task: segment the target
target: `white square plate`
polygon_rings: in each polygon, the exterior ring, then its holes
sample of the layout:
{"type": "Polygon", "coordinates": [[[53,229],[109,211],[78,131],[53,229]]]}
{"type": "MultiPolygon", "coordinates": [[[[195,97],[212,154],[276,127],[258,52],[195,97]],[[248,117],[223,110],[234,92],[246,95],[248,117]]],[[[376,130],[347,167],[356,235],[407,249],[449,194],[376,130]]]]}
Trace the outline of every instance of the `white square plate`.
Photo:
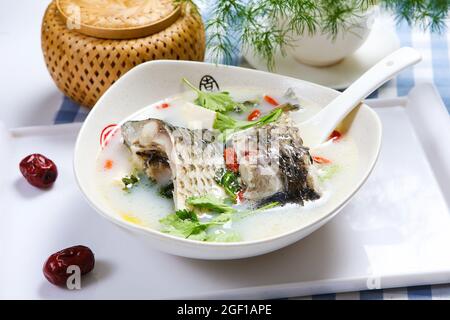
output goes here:
{"type": "Polygon", "coordinates": [[[79,124],[16,129],[9,132],[0,129],[0,146],[3,150],[0,164],[0,298],[46,299],[51,298],[72,299],[145,298],[275,298],[335,292],[450,282],[450,217],[449,213],[450,193],[450,170],[449,166],[450,150],[444,138],[450,136],[449,116],[432,86],[421,86],[413,90],[408,99],[382,100],[369,101],[381,118],[384,128],[383,146],[377,166],[365,185],[337,217],[320,229],[294,245],[264,256],[234,261],[202,261],[176,257],[153,250],[133,235],[101,218],[84,200],[76,185],[72,170],[72,155],[79,124]],[[97,263],[94,271],[83,279],[81,290],[71,291],[55,287],[46,281],[42,273],[42,265],[50,254],[63,248],[78,244],[87,245],[95,252],[97,263]],[[60,175],[54,187],[58,192],[36,190],[27,184],[19,173],[18,164],[23,157],[32,152],[39,152],[47,155],[57,163],[60,175]]]}

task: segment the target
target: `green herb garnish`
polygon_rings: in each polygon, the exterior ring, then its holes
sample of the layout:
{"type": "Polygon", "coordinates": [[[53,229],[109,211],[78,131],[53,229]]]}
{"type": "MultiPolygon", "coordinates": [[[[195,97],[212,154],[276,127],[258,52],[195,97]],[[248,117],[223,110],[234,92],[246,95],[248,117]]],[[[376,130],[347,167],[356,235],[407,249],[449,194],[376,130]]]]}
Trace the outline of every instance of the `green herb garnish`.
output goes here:
{"type": "Polygon", "coordinates": [[[193,211],[185,210],[177,210],[174,214],[170,214],[160,220],[162,227],[161,231],[169,234],[186,238],[196,235],[200,234],[207,229],[208,225],[200,223],[197,216],[193,211]]]}
{"type": "MultiPolygon", "coordinates": [[[[195,233],[196,231],[193,232],[193,233],[187,238],[191,240],[204,241],[208,241],[207,238],[208,236],[206,232],[207,231],[201,230],[199,232],[195,233]]],[[[202,224],[201,227],[203,226],[202,224]]]]}
{"type": "Polygon", "coordinates": [[[234,217],[237,219],[241,219],[253,214],[261,212],[272,208],[280,205],[280,203],[275,201],[266,204],[256,209],[239,212],[239,214],[234,217]]]}
{"type": "Polygon", "coordinates": [[[236,210],[228,204],[227,204],[225,200],[216,197],[211,195],[206,195],[204,196],[191,197],[186,200],[187,205],[197,208],[204,209],[208,209],[213,212],[224,213],[231,213],[236,210]]]}
{"type": "Polygon", "coordinates": [[[253,209],[253,213],[257,213],[258,212],[267,210],[280,205],[280,202],[274,201],[269,203],[268,203],[254,210],[253,209]]]}
{"type": "MultiPolygon", "coordinates": [[[[208,15],[205,23],[207,46],[209,57],[213,62],[230,64],[236,54],[237,44],[265,61],[270,70],[274,70],[277,53],[286,54],[286,49],[296,45],[297,36],[325,35],[333,40],[340,34],[353,33],[361,27],[355,22],[362,18],[373,5],[378,5],[395,17],[397,22],[404,21],[410,25],[417,25],[427,30],[440,32],[446,30],[446,20],[449,15],[450,1],[424,0],[251,0],[245,1],[218,0],[208,3],[208,15]]],[[[177,0],[185,2],[191,2],[194,0],[177,0]]]]}
{"type": "Polygon", "coordinates": [[[223,225],[232,220],[236,221],[244,218],[248,216],[259,212],[264,211],[277,206],[281,204],[278,202],[272,202],[267,204],[256,209],[248,210],[239,212],[227,213],[223,213],[213,218],[209,223],[211,226],[218,225],[223,225]]]}
{"type": "Polygon", "coordinates": [[[186,84],[197,93],[197,97],[195,101],[194,100],[195,104],[218,113],[224,113],[233,110],[237,104],[231,97],[228,92],[222,91],[224,92],[208,92],[202,91],[198,89],[193,85],[185,78],[182,78],[183,82],[186,84]]]}
{"type": "Polygon", "coordinates": [[[199,221],[197,215],[192,211],[184,209],[185,210],[179,210],[175,213],[177,217],[183,220],[189,220],[194,222],[198,222],[199,221]]]}
{"type": "MultiPolygon", "coordinates": [[[[277,202],[273,202],[253,210],[243,211],[238,214],[233,208],[229,207],[222,213],[216,216],[208,222],[200,222],[195,211],[187,210],[179,210],[174,213],[167,216],[160,220],[162,232],[181,237],[202,241],[227,242],[240,241],[240,235],[234,232],[226,232],[222,230],[213,232],[207,233],[208,228],[223,225],[232,220],[233,219],[241,219],[247,216],[273,207],[280,204],[277,202]]],[[[200,207],[205,208],[202,204],[206,203],[205,199],[212,199],[209,197],[197,197],[198,203],[201,203],[200,207]]],[[[214,202],[209,201],[209,203],[213,203],[213,211],[217,209],[217,199],[214,199],[214,202]]],[[[223,202],[219,208],[223,208],[224,203],[223,202]]]]}
{"type": "Polygon", "coordinates": [[[259,126],[267,124],[273,122],[277,121],[283,113],[283,109],[279,108],[276,108],[266,115],[258,119],[259,120],[249,121],[237,120],[229,116],[220,113],[216,113],[216,117],[213,126],[213,128],[218,130],[222,132],[226,131],[229,132],[234,132],[250,128],[255,126],[259,126]]]}
{"type": "Polygon", "coordinates": [[[212,219],[209,223],[211,225],[222,225],[230,221],[235,215],[235,213],[221,213],[223,214],[218,215],[212,219]]]}
{"type": "Polygon", "coordinates": [[[121,180],[124,185],[124,186],[122,189],[127,192],[130,192],[132,188],[136,186],[139,183],[140,179],[137,175],[133,174],[132,174],[122,178],[121,180]]]}
{"type": "Polygon", "coordinates": [[[173,197],[174,186],[173,183],[170,183],[166,185],[159,188],[159,194],[160,196],[168,199],[172,199],[173,197]]]}
{"type": "Polygon", "coordinates": [[[235,201],[236,197],[236,194],[241,190],[241,186],[239,182],[237,174],[229,170],[223,169],[219,169],[216,173],[214,178],[217,183],[224,188],[225,191],[229,197],[235,201]]]}

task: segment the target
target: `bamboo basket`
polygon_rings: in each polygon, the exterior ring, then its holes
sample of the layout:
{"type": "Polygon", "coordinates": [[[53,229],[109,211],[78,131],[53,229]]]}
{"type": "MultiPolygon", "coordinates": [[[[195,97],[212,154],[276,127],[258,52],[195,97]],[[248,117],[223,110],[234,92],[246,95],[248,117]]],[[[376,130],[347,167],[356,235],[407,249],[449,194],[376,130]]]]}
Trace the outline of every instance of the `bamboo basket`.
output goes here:
{"type": "Polygon", "coordinates": [[[138,64],[152,60],[162,59],[203,61],[205,52],[205,34],[201,17],[195,8],[188,5],[175,6],[171,0],[121,0],[55,0],[48,7],[44,16],[41,31],[41,43],[45,61],[51,76],[58,87],[63,93],[81,105],[92,107],[105,91],[126,72],[138,64]],[[75,4],[76,19],[71,16],[75,4]]]}

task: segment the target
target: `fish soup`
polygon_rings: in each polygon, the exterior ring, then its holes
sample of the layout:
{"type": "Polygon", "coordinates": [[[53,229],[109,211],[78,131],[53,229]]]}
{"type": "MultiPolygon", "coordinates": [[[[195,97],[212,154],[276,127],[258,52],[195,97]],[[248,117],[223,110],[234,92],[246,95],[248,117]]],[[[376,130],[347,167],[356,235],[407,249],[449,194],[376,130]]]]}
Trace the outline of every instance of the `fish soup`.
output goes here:
{"type": "Polygon", "coordinates": [[[176,236],[200,241],[225,242],[260,240],[294,230],[326,214],[332,205],[333,199],[348,191],[348,181],[354,177],[358,169],[358,153],[354,143],[345,133],[345,127],[337,129],[326,142],[310,150],[302,145],[301,134],[295,124],[309,118],[320,110],[320,106],[301,98],[301,92],[288,88],[283,92],[269,92],[256,88],[238,88],[230,87],[224,92],[204,93],[194,89],[153,104],[134,114],[117,126],[113,127],[103,135],[103,146],[97,157],[96,183],[103,200],[122,219],[134,224],[176,236]]]}

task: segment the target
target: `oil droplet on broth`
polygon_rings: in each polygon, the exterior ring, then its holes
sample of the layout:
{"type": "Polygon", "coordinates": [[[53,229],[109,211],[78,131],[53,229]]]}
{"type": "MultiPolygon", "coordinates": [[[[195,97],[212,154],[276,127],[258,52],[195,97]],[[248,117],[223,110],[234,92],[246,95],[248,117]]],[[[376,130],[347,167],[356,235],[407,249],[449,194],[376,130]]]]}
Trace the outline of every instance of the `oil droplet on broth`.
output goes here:
{"type": "Polygon", "coordinates": [[[125,213],[121,213],[120,216],[122,219],[133,224],[135,224],[141,226],[146,226],[141,219],[134,215],[125,213]]]}

